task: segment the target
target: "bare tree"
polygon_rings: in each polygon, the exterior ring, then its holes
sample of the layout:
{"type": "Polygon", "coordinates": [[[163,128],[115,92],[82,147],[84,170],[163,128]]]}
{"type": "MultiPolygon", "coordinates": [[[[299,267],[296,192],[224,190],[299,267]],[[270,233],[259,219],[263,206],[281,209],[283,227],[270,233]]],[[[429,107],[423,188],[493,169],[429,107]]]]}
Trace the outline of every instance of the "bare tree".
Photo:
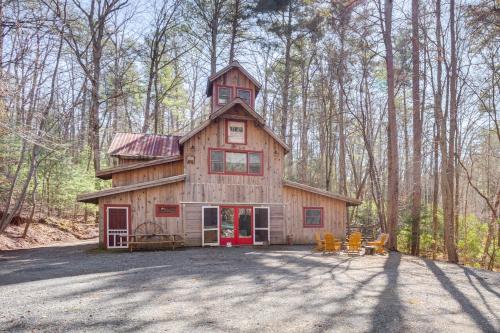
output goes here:
{"type": "Polygon", "coordinates": [[[413,67],[412,76],[413,118],[413,145],[412,168],[412,222],[411,255],[419,255],[421,206],[421,175],[422,153],[422,123],[420,105],[420,93],[419,88],[420,74],[419,35],[419,0],[412,0],[412,63],[413,67]]]}
{"type": "Polygon", "coordinates": [[[89,141],[92,146],[94,168],[96,171],[100,170],[100,124],[99,119],[100,97],[101,71],[101,64],[104,46],[105,46],[110,37],[109,31],[106,31],[107,24],[114,13],[127,6],[128,0],[93,0],[85,7],[80,1],[72,0],[75,7],[83,17],[86,23],[86,31],[80,31],[75,25],[75,20],[71,19],[67,19],[67,8],[65,3],[62,9],[57,3],[55,10],[57,14],[61,16],[66,26],[68,33],[65,38],[67,43],[74,53],[77,60],[86,76],[89,80],[91,84],[89,132],[89,141]],[[90,64],[84,61],[86,52],[91,53],[91,60],[90,64]],[[88,41],[81,43],[87,31],[90,36],[88,41]]]}
{"type": "Polygon", "coordinates": [[[388,168],[387,171],[388,178],[387,199],[387,223],[389,236],[388,247],[391,250],[397,250],[397,236],[398,214],[399,192],[399,161],[398,150],[397,127],[397,115],[395,103],[395,88],[394,65],[392,39],[392,15],[393,5],[392,0],[385,0],[384,11],[383,17],[380,0],[379,2],[380,20],[386,53],[385,56],[387,76],[387,96],[388,118],[388,131],[387,136],[388,140],[387,151],[388,168]]]}
{"type": "Polygon", "coordinates": [[[173,31],[178,26],[177,17],[178,10],[180,3],[176,0],[172,1],[162,1],[159,9],[155,11],[155,15],[150,34],[146,37],[147,53],[146,60],[148,68],[148,72],[144,118],[142,129],[143,132],[148,132],[150,126],[151,116],[151,105],[153,100],[154,133],[158,133],[158,128],[159,106],[163,96],[180,83],[180,77],[174,77],[170,85],[163,94],[159,94],[159,88],[162,70],[177,61],[178,57],[174,55],[173,31]]]}

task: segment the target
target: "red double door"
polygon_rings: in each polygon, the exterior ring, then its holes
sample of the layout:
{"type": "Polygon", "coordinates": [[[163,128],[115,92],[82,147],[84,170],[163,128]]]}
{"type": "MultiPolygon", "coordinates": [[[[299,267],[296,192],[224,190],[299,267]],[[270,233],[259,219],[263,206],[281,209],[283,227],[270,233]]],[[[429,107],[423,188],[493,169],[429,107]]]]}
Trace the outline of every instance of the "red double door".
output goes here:
{"type": "Polygon", "coordinates": [[[220,245],[225,246],[229,243],[232,245],[249,245],[253,244],[252,207],[246,206],[220,206],[220,245]]]}

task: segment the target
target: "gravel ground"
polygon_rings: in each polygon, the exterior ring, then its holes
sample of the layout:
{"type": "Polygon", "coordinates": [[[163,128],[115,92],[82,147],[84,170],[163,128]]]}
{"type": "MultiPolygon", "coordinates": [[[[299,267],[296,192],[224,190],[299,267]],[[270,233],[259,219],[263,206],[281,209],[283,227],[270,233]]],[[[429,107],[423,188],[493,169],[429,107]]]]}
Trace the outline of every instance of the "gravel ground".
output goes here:
{"type": "Polygon", "coordinates": [[[191,332],[223,331],[308,332],[330,331],[343,332],[500,332],[500,274],[400,255],[356,257],[312,254],[309,247],[271,247],[267,249],[237,248],[194,248],[171,252],[108,253],[90,250],[97,245],[87,244],[2,252],[0,256],[0,331],[41,331],[58,332],[79,331],[106,332],[110,331],[191,332]]]}

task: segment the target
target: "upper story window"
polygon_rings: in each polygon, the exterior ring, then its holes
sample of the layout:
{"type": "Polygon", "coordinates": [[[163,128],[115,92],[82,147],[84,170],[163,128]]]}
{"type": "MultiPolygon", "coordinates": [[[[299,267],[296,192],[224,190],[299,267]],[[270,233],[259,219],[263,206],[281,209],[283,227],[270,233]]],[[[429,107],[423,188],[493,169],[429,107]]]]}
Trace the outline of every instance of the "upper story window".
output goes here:
{"type": "Polygon", "coordinates": [[[323,207],[304,207],[303,220],[303,226],[306,227],[322,227],[324,226],[323,219],[323,207]]]}
{"type": "Polygon", "coordinates": [[[246,121],[232,120],[226,120],[226,143],[237,144],[246,144],[246,121]]]}
{"type": "Polygon", "coordinates": [[[217,102],[219,105],[223,105],[228,104],[231,98],[231,88],[229,87],[218,87],[218,97],[217,102]]]}
{"type": "Polygon", "coordinates": [[[238,88],[237,91],[237,97],[238,97],[244,101],[250,106],[251,106],[251,95],[252,91],[249,89],[238,88]]]}
{"type": "Polygon", "coordinates": [[[263,176],[263,152],[233,150],[215,149],[209,149],[209,173],[228,174],[263,176]]]}

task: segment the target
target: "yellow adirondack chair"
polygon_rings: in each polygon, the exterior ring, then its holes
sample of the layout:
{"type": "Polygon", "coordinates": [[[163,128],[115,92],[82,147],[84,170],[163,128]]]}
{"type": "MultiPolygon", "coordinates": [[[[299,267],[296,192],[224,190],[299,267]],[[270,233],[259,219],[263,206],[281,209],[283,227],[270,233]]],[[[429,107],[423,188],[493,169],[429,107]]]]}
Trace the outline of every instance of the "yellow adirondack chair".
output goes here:
{"type": "Polygon", "coordinates": [[[315,238],[316,244],[315,251],[316,251],[320,252],[324,250],[324,247],[325,241],[321,239],[319,231],[315,233],[315,238]]]}
{"type": "Polygon", "coordinates": [[[324,245],[324,252],[336,252],[340,250],[341,246],[341,242],[338,240],[336,240],[332,233],[325,233],[324,238],[325,238],[324,245]]]}
{"type": "Polygon", "coordinates": [[[349,236],[348,243],[348,247],[347,251],[350,253],[359,253],[359,252],[361,248],[361,238],[362,236],[360,232],[354,232],[349,236]]]}
{"type": "Polygon", "coordinates": [[[378,238],[374,241],[372,242],[368,242],[367,245],[375,247],[375,252],[379,254],[381,254],[385,252],[385,248],[384,247],[388,239],[389,235],[390,234],[385,233],[381,233],[378,238]]]}

